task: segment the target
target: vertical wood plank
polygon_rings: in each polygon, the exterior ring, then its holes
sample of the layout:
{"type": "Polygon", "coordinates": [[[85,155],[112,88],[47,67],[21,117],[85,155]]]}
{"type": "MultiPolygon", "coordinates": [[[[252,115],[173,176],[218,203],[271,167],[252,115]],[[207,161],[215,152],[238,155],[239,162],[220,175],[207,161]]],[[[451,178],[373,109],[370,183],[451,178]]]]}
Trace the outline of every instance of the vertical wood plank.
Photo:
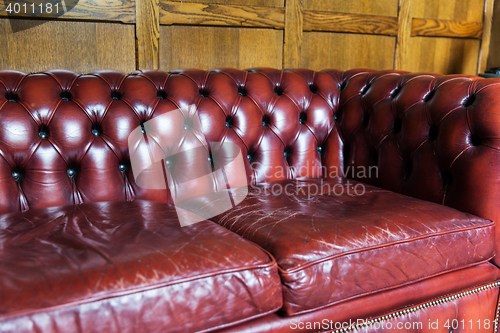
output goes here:
{"type": "Polygon", "coordinates": [[[395,54],[394,65],[395,69],[400,70],[404,70],[408,68],[408,57],[409,41],[411,37],[411,30],[412,24],[410,15],[411,13],[411,4],[412,0],[399,0],[398,23],[398,31],[395,54]]]}
{"type": "Polygon", "coordinates": [[[159,0],[136,0],[136,42],[137,64],[137,69],[159,69],[159,0]]]}
{"type": "Polygon", "coordinates": [[[481,48],[479,53],[478,66],[478,73],[482,73],[486,70],[488,59],[490,46],[491,34],[493,18],[494,4],[494,0],[486,0],[485,6],[483,24],[483,32],[481,44],[481,48]]]}
{"type": "Polygon", "coordinates": [[[299,67],[301,55],[301,50],[303,30],[303,0],[286,0],[284,41],[283,60],[283,68],[294,68],[299,67]]]}

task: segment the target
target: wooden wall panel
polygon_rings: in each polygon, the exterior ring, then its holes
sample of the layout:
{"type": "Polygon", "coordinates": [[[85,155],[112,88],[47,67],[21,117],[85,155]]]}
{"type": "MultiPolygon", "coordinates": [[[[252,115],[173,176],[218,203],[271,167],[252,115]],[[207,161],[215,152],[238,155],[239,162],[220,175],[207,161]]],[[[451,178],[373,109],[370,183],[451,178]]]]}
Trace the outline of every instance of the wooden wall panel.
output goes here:
{"type": "Polygon", "coordinates": [[[397,16],[398,10],[398,0],[344,0],[340,1],[312,0],[304,0],[304,9],[309,10],[325,11],[349,13],[390,16],[397,16]]]}
{"type": "Polygon", "coordinates": [[[489,49],[489,55],[486,68],[500,67],[500,0],[494,2],[493,19],[491,33],[491,39],[489,49]]]}
{"type": "Polygon", "coordinates": [[[378,36],[358,34],[324,33],[320,32],[305,32],[303,35],[301,61],[299,66],[316,70],[328,68],[334,68],[344,70],[356,68],[391,69],[394,67],[394,53],[396,38],[387,36],[378,36]]]}
{"type": "MultiPolygon", "coordinates": [[[[0,53],[0,68],[13,69],[29,72],[40,71],[57,68],[72,70],[78,72],[86,72],[103,69],[114,69],[129,72],[135,70],[135,48],[134,25],[87,22],[51,21],[17,33],[12,33],[10,25],[7,19],[0,19],[0,43],[2,47],[0,53]]],[[[30,20],[21,20],[28,27],[34,22],[30,20]]]]}
{"type": "Polygon", "coordinates": [[[477,63],[479,55],[480,40],[472,39],[440,38],[412,37],[409,43],[410,56],[408,62],[408,67],[404,70],[415,71],[432,72],[450,74],[461,73],[475,75],[477,70],[477,63]]]}
{"type": "Polygon", "coordinates": [[[273,67],[278,68],[282,67],[283,35],[283,30],[246,28],[210,27],[180,26],[161,26],[160,31],[160,70],[172,70],[182,68],[197,68],[206,69],[222,67],[248,68],[253,67],[273,67]]]}
{"type": "Polygon", "coordinates": [[[188,0],[190,1],[182,0],[172,0],[170,1],[183,2],[203,3],[210,4],[217,4],[236,5],[257,6],[284,7],[284,0],[188,0]]]}

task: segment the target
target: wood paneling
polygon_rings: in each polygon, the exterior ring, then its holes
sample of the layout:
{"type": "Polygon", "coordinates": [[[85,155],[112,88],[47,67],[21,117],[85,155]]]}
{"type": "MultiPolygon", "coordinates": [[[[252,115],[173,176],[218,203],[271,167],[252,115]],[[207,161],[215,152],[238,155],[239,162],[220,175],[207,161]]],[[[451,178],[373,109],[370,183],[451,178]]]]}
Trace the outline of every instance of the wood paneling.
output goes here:
{"type": "Polygon", "coordinates": [[[278,68],[282,67],[283,30],[248,28],[204,27],[182,26],[161,26],[160,31],[160,69],[165,70],[172,70],[182,68],[198,68],[205,69],[223,67],[247,68],[256,67],[273,67],[278,68]]]}
{"type": "Polygon", "coordinates": [[[493,19],[491,31],[491,38],[489,48],[489,54],[486,69],[500,67],[500,0],[497,0],[494,2],[493,19]]]}
{"type": "Polygon", "coordinates": [[[137,0],[136,11],[136,30],[137,62],[137,69],[159,69],[159,29],[160,25],[159,18],[159,0],[137,0]]]}
{"type": "Polygon", "coordinates": [[[283,54],[284,58],[283,67],[288,68],[294,68],[299,66],[302,45],[303,27],[303,0],[287,0],[285,23],[284,46],[283,54]]]}
{"type": "Polygon", "coordinates": [[[479,54],[480,41],[472,39],[438,38],[414,37],[410,40],[409,47],[412,53],[408,63],[408,67],[404,70],[415,71],[434,72],[438,73],[453,74],[463,73],[475,75],[477,70],[477,61],[479,54]]]}
{"type": "Polygon", "coordinates": [[[391,69],[394,68],[394,61],[395,37],[383,36],[377,36],[354,34],[326,33],[318,32],[305,32],[303,38],[300,66],[317,70],[328,68],[335,68],[343,70],[355,68],[391,69]]]}
{"type": "Polygon", "coordinates": [[[484,4],[484,0],[445,0],[447,1],[439,0],[412,0],[412,17],[445,20],[470,21],[483,21],[484,4]]]}
{"type": "Polygon", "coordinates": [[[194,3],[184,3],[162,0],[160,3],[160,22],[164,25],[178,24],[189,25],[204,25],[227,26],[263,27],[284,29],[284,25],[285,11],[283,7],[244,6],[194,3]]]}
{"type": "Polygon", "coordinates": [[[363,34],[382,35],[389,35],[396,36],[398,29],[398,19],[394,17],[340,13],[309,11],[304,11],[304,31],[344,32],[363,34]]]}
{"type": "MultiPolygon", "coordinates": [[[[71,19],[99,21],[118,21],[126,23],[131,23],[135,22],[135,4],[134,0],[79,0],[75,7],[65,13],[57,18],[52,15],[39,14],[37,17],[44,17],[50,19],[71,19]]],[[[8,1],[0,1],[0,17],[6,17],[9,15],[5,10],[8,4],[8,1]]],[[[16,17],[24,17],[31,18],[34,16],[27,14],[25,14],[23,9],[16,17]]],[[[33,3],[23,0],[18,0],[17,3],[26,3],[30,5],[33,3]]],[[[29,11],[30,6],[28,6],[29,11]]]]}
{"type": "Polygon", "coordinates": [[[413,18],[411,36],[418,36],[441,37],[470,38],[481,38],[483,30],[483,23],[481,22],[458,21],[427,19],[413,18]]]}
{"type": "Polygon", "coordinates": [[[190,1],[182,0],[173,0],[171,1],[180,2],[204,3],[209,4],[222,4],[239,5],[252,6],[250,7],[257,6],[284,7],[284,0],[188,0],[190,1]]]}
{"type": "Polygon", "coordinates": [[[411,37],[411,16],[410,18],[412,0],[399,0],[398,25],[398,30],[396,44],[395,57],[394,64],[394,68],[400,70],[408,67],[407,60],[408,62],[408,47],[409,41],[411,37]]]}
{"type": "Polygon", "coordinates": [[[481,46],[479,58],[478,63],[478,72],[481,73],[485,72],[487,64],[487,60],[488,58],[490,45],[493,16],[494,8],[494,0],[486,0],[485,10],[483,22],[483,33],[481,42],[481,46]]]}
{"type": "Polygon", "coordinates": [[[304,0],[304,9],[307,10],[326,11],[347,13],[351,13],[384,16],[397,16],[398,10],[398,0],[322,0],[304,0]]]}
{"type": "MultiPolygon", "coordinates": [[[[0,53],[0,68],[16,69],[27,72],[33,71],[40,71],[57,68],[72,70],[78,72],[85,72],[104,69],[114,69],[129,72],[135,70],[134,26],[121,24],[86,22],[73,22],[53,21],[13,34],[8,20],[0,18],[0,43],[2,47],[0,53]]],[[[30,20],[22,20],[27,27],[34,22],[30,20]]]]}

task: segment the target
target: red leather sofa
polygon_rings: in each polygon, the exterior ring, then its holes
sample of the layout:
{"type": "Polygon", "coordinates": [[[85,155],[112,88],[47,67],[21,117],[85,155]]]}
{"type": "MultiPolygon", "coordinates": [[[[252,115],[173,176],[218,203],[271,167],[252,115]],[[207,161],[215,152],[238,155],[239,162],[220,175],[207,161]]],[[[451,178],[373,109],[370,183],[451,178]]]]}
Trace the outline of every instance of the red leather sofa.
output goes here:
{"type": "Polygon", "coordinates": [[[348,332],[494,332],[497,328],[500,271],[496,257],[495,222],[500,221],[500,80],[461,75],[445,76],[373,70],[326,71],[258,69],[243,71],[232,69],[204,71],[191,69],[172,72],[140,71],[127,75],[109,70],[82,75],[60,70],[28,74],[6,70],[0,71],[0,332],[348,332]],[[250,193],[241,204],[209,220],[181,228],[168,190],[145,189],[136,185],[131,168],[127,139],[132,130],[154,117],[191,105],[196,105],[207,142],[235,142],[243,152],[250,193]]]}

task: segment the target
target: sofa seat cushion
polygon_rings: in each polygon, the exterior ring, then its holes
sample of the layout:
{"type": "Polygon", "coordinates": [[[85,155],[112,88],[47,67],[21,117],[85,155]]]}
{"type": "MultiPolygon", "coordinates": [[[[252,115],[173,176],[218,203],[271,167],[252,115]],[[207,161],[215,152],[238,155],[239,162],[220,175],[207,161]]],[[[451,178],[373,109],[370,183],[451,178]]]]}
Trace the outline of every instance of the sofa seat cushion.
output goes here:
{"type": "Polygon", "coordinates": [[[445,206],[409,197],[351,180],[338,178],[327,180],[317,179],[289,180],[252,186],[246,199],[235,208],[215,218],[217,222],[267,250],[274,256],[279,266],[283,287],[284,306],[282,311],[287,315],[304,313],[343,301],[394,288],[487,261],[492,258],[494,251],[494,226],[492,222],[445,206]]]}
{"type": "Polygon", "coordinates": [[[205,221],[181,228],[174,208],[166,204],[148,201],[117,202],[95,203],[30,210],[26,212],[0,215],[0,332],[58,331],[63,332],[195,332],[217,327],[223,327],[274,312],[282,306],[281,284],[274,259],[257,246],[211,221],[205,221]]]}

